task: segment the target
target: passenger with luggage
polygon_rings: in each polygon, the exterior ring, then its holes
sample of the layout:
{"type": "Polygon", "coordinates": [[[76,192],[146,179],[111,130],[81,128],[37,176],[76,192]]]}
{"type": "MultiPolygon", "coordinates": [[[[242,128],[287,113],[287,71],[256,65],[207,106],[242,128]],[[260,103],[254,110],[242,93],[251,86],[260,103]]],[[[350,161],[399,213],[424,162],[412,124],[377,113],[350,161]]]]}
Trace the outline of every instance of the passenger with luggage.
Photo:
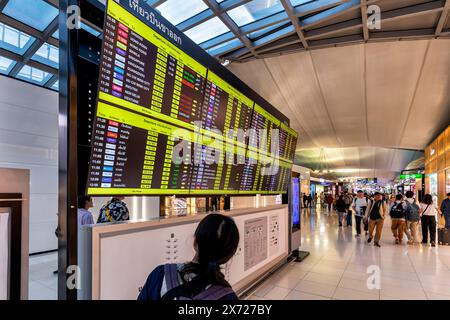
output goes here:
{"type": "Polygon", "coordinates": [[[380,247],[379,240],[380,242],[384,221],[386,214],[387,209],[386,206],[382,200],[382,196],[380,192],[375,192],[374,199],[373,201],[370,201],[365,214],[364,220],[368,221],[369,227],[369,237],[367,241],[370,244],[373,238],[374,241],[374,246],[380,247]],[[376,230],[375,237],[373,235],[374,230],[376,230]]]}
{"type": "Polygon", "coordinates": [[[435,247],[436,243],[436,221],[438,210],[437,206],[434,204],[433,199],[431,194],[426,194],[424,197],[422,202],[420,206],[421,219],[422,229],[422,244],[428,244],[428,232],[430,235],[430,242],[432,247],[435,247]]]}
{"type": "Polygon", "coordinates": [[[418,227],[420,219],[420,209],[419,205],[417,201],[414,197],[414,192],[410,191],[406,191],[406,200],[409,206],[406,216],[406,226],[405,233],[408,239],[408,244],[419,243],[418,232],[418,227]]]}
{"type": "Polygon", "coordinates": [[[405,231],[406,227],[406,214],[409,209],[409,205],[403,199],[403,194],[397,194],[395,202],[390,204],[391,229],[393,235],[395,240],[395,244],[401,244],[403,240],[403,235],[405,231]]]}

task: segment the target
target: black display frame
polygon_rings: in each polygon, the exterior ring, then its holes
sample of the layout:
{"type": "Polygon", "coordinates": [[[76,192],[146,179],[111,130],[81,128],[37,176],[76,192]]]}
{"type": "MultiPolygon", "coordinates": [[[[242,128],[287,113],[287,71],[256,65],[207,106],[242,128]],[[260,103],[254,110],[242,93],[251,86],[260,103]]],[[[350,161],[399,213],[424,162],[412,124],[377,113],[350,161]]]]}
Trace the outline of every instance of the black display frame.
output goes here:
{"type": "MultiPolygon", "coordinates": [[[[289,127],[290,121],[288,118],[238,78],[230,71],[223,66],[214,58],[209,55],[198,45],[180,31],[156,11],[146,3],[141,0],[106,0],[106,5],[103,14],[103,29],[105,29],[107,13],[106,7],[109,1],[114,1],[165,39],[175,45],[181,50],[206,68],[207,72],[211,71],[243,94],[253,102],[251,118],[253,120],[253,112],[255,112],[255,105],[257,104],[277,119],[283,124],[289,127]],[[168,36],[169,32],[163,33],[146,21],[144,17],[149,16],[143,13],[152,14],[155,21],[169,28],[171,33],[175,34],[181,41],[181,45],[168,36]],[[134,5],[134,10],[140,11],[142,15],[134,14],[132,10],[134,5]]],[[[205,193],[198,194],[190,191],[185,194],[173,194],[178,197],[204,197],[209,195],[205,193]]],[[[169,194],[153,192],[148,194],[136,194],[132,193],[128,194],[121,194],[121,196],[166,196],[169,194]]],[[[225,196],[253,196],[261,192],[256,191],[253,193],[238,193],[232,192],[228,193],[224,192],[225,196]]],[[[86,182],[84,190],[87,190],[89,183],[88,173],[83,171],[82,177],[86,182]]],[[[96,108],[98,103],[98,97],[100,90],[100,85],[98,82],[96,96],[96,108]]],[[[91,122],[91,135],[93,138],[95,129],[91,122]]],[[[273,192],[263,195],[273,195],[278,194],[277,192],[273,192]]],[[[103,41],[100,52],[103,52],[103,41]]],[[[97,194],[92,193],[92,196],[97,196],[97,194]]],[[[100,196],[105,196],[105,194],[98,194],[100,196]]],[[[102,58],[100,55],[100,65],[102,58]]],[[[111,195],[115,192],[113,192],[107,195],[111,195]]],[[[207,98],[205,94],[204,99],[207,98]]]]}

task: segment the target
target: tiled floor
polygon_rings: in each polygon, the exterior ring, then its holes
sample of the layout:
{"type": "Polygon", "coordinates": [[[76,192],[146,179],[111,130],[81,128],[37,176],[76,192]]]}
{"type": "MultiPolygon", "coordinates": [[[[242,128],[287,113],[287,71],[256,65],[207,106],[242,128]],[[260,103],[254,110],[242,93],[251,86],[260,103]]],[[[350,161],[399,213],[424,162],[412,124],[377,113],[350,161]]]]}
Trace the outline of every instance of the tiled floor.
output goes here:
{"type": "MultiPolygon", "coordinates": [[[[326,211],[303,210],[302,215],[302,250],[310,252],[310,256],[300,263],[293,262],[284,267],[268,279],[251,294],[247,299],[276,299],[305,300],[342,299],[354,300],[361,299],[367,300],[416,299],[443,299],[450,300],[450,247],[442,246],[434,248],[422,245],[395,245],[390,230],[390,220],[385,221],[380,248],[367,244],[365,235],[360,240],[354,237],[354,228],[337,228],[337,214],[328,215],[326,211]],[[368,287],[368,280],[371,274],[367,273],[369,267],[379,270],[379,286],[372,288],[368,287]]],[[[369,284],[376,284],[374,279],[369,284]]]]}
{"type": "Polygon", "coordinates": [[[57,300],[57,275],[53,275],[53,271],[57,269],[57,252],[41,255],[31,256],[29,260],[29,300],[57,300]]]}

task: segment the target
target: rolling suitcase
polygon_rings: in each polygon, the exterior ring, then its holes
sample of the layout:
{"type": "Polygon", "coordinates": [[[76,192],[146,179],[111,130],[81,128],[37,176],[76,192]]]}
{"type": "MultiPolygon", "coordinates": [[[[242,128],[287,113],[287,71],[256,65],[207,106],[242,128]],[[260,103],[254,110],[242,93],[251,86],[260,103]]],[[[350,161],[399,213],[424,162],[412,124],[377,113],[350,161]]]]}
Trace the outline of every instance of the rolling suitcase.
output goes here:
{"type": "Polygon", "coordinates": [[[443,228],[439,228],[438,231],[438,244],[443,245],[450,245],[450,229],[443,228]]]}

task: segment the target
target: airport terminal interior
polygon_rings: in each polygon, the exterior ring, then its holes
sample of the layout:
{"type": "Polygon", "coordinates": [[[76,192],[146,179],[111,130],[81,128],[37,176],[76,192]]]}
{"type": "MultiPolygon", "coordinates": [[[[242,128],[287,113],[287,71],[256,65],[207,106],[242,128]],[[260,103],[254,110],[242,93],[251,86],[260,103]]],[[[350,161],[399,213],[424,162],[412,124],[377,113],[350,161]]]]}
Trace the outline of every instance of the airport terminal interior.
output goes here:
{"type": "Polygon", "coordinates": [[[231,218],[240,235],[231,256],[216,265],[240,300],[450,300],[450,0],[0,0],[0,300],[135,300],[147,293],[146,280],[154,268],[199,261],[200,245],[193,243],[198,229],[214,212],[231,218]]]}

